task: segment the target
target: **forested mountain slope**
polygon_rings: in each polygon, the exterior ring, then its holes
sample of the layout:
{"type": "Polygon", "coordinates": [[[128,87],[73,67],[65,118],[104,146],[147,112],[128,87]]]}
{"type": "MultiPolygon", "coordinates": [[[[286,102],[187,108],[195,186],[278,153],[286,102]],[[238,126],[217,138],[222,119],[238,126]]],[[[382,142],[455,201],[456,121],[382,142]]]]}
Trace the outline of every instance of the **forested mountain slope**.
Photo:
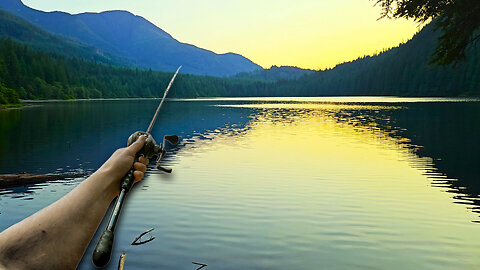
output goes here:
{"type": "MultiPolygon", "coordinates": [[[[21,99],[59,99],[92,98],[141,97],[156,97],[161,96],[173,73],[148,70],[133,69],[125,67],[113,66],[75,58],[67,58],[63,56],[48,54],[30,49],[24,45],[15,42],[11,40],[0,40],[0,84],[17,92],[21,99]]],[[[265,83],[243,80],[185,74],[180,74],[169,96],[176,97],[223,96],[243,96],[264,94],[268,93],[265,83]]],[[[11,96],[11,90],[8,95],[11,96]]]]}
{"type": "Polygon", "coordinates": [[[476,44],[467,51],[466,61],[454,66],[439,66],[429,63],[431,55],[436,45],[438,33],[434,32],[434,25],[431,23],[426,26],[409,41],[375,56],[364,57],[351,62],[341,64],[330,70],[316,72],[315,74],[307,75],[294,82],[283,82],[277,85],[277,90],[282,93],[289,91],[295,95],[321,96],[326,95],[382,95],[405,96],[437,96],[480,95],[480,42],[476,44]]]}
{"type": "MultiPolygon", "coordinates": [[[[281,79],[276,81],[213,77],[182,74],[179,78],[171,94],[172,97],[259,96],[333,96],[356,95],[409,96],[480,96],[480,44],[468,51],[467,61],[453,67],[429,65],[430,55],[436,43],[436,35],[432,25],[428,25],[408,42],[375,56],[366,57],[347,63],[342,64],[330,70],[320,71],[305,75],[296,80],[281,79]]],[[[0,95],[0,103],[5,103],[6,99],[13,100],[17,94],[23,99],[111,98],[116,97],[155,97],[159,96],[171,77],[171,73],[111,66],[95,62],[44,53],[32,50],[11,40],[0,40],[0,82],[3,86],[0,95]]]]}
{"type": "Polygon", "coordinates": [[[0,39],[11,39],[14,41],[24,44],[33,49],[56,54],[63,55],[69,57],[75,57],[87,60],[97,61],[102,63],[123,65],[127,63],[123,60],[117,57],[103,53],[94,47],[85,45],[79,42],[51,34],[33,25],[27,21],[21,18],[3,10],[0,10],[0,39]]]}
{"type": "Polygon", "coordinates": [[[242,72],[247,72],[262,68],[245,57],[233,53],[219,54],[188,44],[179,42],[169,34],[143,18],[126,11],[109,11],[98,13],[83,13],[74,15],[63,12],[44,12],[27,7],[19,0],[0,0],[0,8],[10,12],[25,19],[35,25],[49,32],[67,37],[97,48],[101,51],[130,61],[131,66],[164,71],[174,71],[179,65],[183,65],[182,72],[194,74],[218,76],[230,76],[242,72]]]}

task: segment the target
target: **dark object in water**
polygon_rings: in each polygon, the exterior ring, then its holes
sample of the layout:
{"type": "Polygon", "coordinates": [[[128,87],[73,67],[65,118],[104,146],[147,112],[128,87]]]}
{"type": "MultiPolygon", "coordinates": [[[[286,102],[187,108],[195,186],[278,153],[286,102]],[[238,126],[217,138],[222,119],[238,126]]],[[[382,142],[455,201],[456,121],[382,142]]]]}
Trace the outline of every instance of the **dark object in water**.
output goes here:
{"type": "Polygon", "coordinates": [[[41,183],[49,181],[60,180],[71,178],[75,178],[80,177],[87,175],[86,173],[77,173],[59,174],[55,174],[37,175],[25,173],[19,174],[10,174],[0,175],[0,188],[8,188],[41,183]]]}
{"type": "Polygon", "coordinates": [[[200,267],[195,270],[199,270],[207,266],[207,264],[200,263],[196,262],[192,262],[192,264],[199,265],[200,267]]]}
{"type": "Polygon", "coordinates": [[[141,245],[149,242],[154,240],[156,238],[151,236],[148,240],[140,241],[139,240],[146,234],[154,230],[154,228],[152,228],[142,233],[137,237],[135,239],[131,244],[132,245],[141,245]]]}

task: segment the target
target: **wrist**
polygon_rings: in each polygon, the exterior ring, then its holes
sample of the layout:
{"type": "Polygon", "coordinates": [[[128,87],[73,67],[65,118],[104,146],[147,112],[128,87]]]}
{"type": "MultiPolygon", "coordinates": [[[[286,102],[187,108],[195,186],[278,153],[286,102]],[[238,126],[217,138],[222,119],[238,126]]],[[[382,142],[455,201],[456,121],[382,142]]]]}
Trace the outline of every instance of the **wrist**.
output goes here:
{"type": "Polygon", "coordinates": [[[108,197],[113,200],[118,194],[120,190],[120,179],[116,176],[116,172],[112,172],[109,168],[104,168],[102,167],[97,170],[92,176],[93,180],[100,190],[102,190],[104,194],[108,197]]]}

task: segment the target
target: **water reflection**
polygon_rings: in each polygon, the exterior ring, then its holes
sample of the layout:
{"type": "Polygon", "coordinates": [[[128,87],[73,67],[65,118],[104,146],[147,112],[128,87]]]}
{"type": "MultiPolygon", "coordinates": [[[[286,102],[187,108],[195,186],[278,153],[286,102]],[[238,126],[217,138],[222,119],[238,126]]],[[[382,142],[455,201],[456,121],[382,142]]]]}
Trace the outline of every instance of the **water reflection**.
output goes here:
{"type": "Polygon", "coordinates": [[[399,99],[395,101],[376,98],[367,103],[363,100],[355,103],[354,99],[340,100],[317,101],[287,102],[278,101],[270,103],[256,104],[218,105],[220,106],[258,109],[259,113],[254,120],[260,122],[270,122],[281,125],[288,125],[314,116],[327,117],[336,122],[352,126],[356,132],[366,133],[379,139],[393,141],[396,147],[407,149],[419,158],[411,158],[412,167],[424,169],[426,174],[432,181],[432,186],[442,188],[447,192],[455,193],[454,199],[456,203],[471,205],[470,210],[480,214],[480,183],[479,179],[480,169],[480,163],[478,138],[473,134],[480,134],[480,103],[474,100],[459,103],[460,99],[412,100],[399,99]]]}
{"type": "Polygon", "coordinates": [[[412,144],[417,146],[413,152],[421,158],[428,157],[434,166],[428,174],[433,181],[433,186],[446,187],[447,191],[456,194],[455,199],[457,203],[470,204],[473,211],[479,213],[480,176],[480,156],[480,146],[478,142],[480,131],[480,103],[467,103],[461,104],[451,103],[449,104],[432,104],[428,107],[421,104],[414,104],[400,112],[395,112],[392,116],[396,121],[398,126],[402,128],[399,135],[410,139],[412,144]]]}
{"type": "MultiPolygon", "coordinates": [[[[144,130],[150,121],[158,101],[152,100],[114,101],[87,101],[71,103],[54,103],[30,107],[19,110],[0,111],[0,116],[2,120],[0,127],[0,173],[17,173],[22,172],[37,173],[70,172],[80,170],[91,171],[99,167],[114,150],[125,145],[126,138],[135,130],[144,130]]],[[[248,119],[249,111],[222,109],[209,106],[198,106],[198,104],[178,102],[171,103],[167,102],[164,108],[165,112],[161,114],[152,132],[159,142],[164,134],[177,134],[187,140],[191,136],[202,136],[206,131],[224,127],[244,126],[248,119]]]]}
{"type": "MultiPolygon", "coordinates": [[[[378,139],[387,140],[393,138],[396,145],[409,149],[421,159],[412,159],[412,166],[422,168],[432,181],[432,186],[445,188],[447,192],[456,193],[455,202],[471,205],[472,211],[479,212],[480,183],[478,179],[479,171],[478,167],[480,146],[475,135],[480,133],[480,102],[465,102],[461,99],[403,99],[381,98],[319,98],[277,99],[268,98],[264,99],[205,99],[200,102],[189,100],[168,101],[153,132],[157,136],[164,134],[178,134],[183,138],[178,146],[170,147],[171,155],[166,156],[165,163],[176,165],[176,152],[185,147],[190,150],[183,152],[193,154],[198,140],[204,144],[220,135],[238,137],[246,134],[252,123],[271,123],[275,125],[290,125],[312,117],[327,118],[337,123],[352,126],[356,132],[366,132],[378,139]]],[[[83,171],[90,172],[96,169],[115,149],[124,145],[124,139],[134,130],[142,130],[149,121],[158,100],[101,100],[70,103],[53,103],[0,112],[0,173],[58,173],[83,171]]],[[[44,186],[36,185],[30,187],[8,189],[8,193],[30,193],[30,189],[44,186]]]]}
{"type": "Polygon", "coordinates": [[[432,186],[442,188],[448,192],[455,193],[455,203],[471,205],[473,211],[479,214],[479,206],[480,184],[479,177],[480,169],[477,164],[480,164],[478,138],[473,134],[480,134],[480,104],[476,102],[459,103],[447,102],[430,104],[420,103],[414,103],[397,110],[377,110],[373,113],[362,110],[347,110],[337,113],[334,117],[340,121],[351,123],[361,123],[362,126],[377,127],[396,140],[403,147],[410,149],[419,158],[412,160],[412,166],[425,169],[425,173],[432,181],[432,186]]]}
{"type": "MultiPolygon", "coordinates": [[[[127,248],[129,269],[189,269],[191,260],[203,261],[220,269],[359,269],[473,269],[480,265],[477,254],[479,248],[478,225],[471,222],[477,220],[479,187],[476,178],[478,171],[478,127],[480,102],[398,102],[375,100],[356,102],[305,100],[228,100],[180,101],[168,102],[154,133],[158,141],[162,134],[180,134],[182,142],[171,149],[164,166],[173,166],[174,174],[167,175],[151,170],[147,179],[133,190],[120,224],[115,254],[127,248]],[[148,248],[134,249],[129,246],[133,238],[147,227],[154,227],[158,241],[151,242],[148,248]],[[465,211],[465,207],[464,203],[476,213],[465,211]]],[[[1,146],[0,167],[1,171],[32,170],[93,170],[135,130],[144,128],[157,101],[97,101],[92,103],[58,104],[22,110],[3,131],[13,143],[1,146]],[[21,135],[23,128],[32,138],[21,135]],[[35,122],[52,123],[48,127],[35,122]]],[[[8,218],[0,223],[3,227],[51,201],[48,193],[54,193],[59,197],[72,187],[61,189],[62,183],[49,183],[43,186],[4,191],[0,196],[0,213],[8,218]],[[17,214],[6,205],[14,205],[25,195],[32,201],[24,201],[17,214]]],[[[90,269],[91,245],[79,269],[90,269]]]]}

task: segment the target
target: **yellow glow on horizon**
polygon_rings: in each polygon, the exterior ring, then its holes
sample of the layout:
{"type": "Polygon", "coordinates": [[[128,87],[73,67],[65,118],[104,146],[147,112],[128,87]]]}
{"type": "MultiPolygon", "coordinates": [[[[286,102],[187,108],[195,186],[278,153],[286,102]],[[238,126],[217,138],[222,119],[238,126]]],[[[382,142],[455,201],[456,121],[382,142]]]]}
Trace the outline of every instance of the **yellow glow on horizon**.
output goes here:
{"type": "Polygon", "coordinates": [[[408,40],[419,30],[417,23],[412,21],[383,19],[379,21],[380,9],[373,6],[374,2],[370,0],[266,0],[222,1],[218,0],[202,1],[185,0],[169,2],[141,0],[136,1],[118,0],[107,0],[103,1],[85,0],[80,4],[68,1],[46,0],[42,1],[24,0],[25,4],[45,11],[59,10],[75,13],[90,11],[98,12],[115,9],[127,10],[137,15],[143,16],[173,36],[177,40],[220,53],[234,52],[242,55],[265,68],[275,65],[279,66],[284,65],[315,69],[330,68],[340,63],[353,60],[361,56],[374,54],[408,40]]]}
{"type": "MultiPolygon", "coordinates": [[[[230,2],[220,5],[206,4],[201,13],[212,17],[208,18],[195,14],[188,14],[188,18],[195,18],[195,26],[196,32],[177,30],[172,30],[173,36],[184,42],[191,43],[203,48],[207,48],[218,53],[235,52],[245,56],[265,68],[275,65],[279,66],[283,65],[314,69],[321,69],[330,68],[340,63],[353,60],[361,56],[375,54],[409,40],[419,29],[418,24],[412,21],[384,19],[377,21],[381,10],[373,5],[372,1],[347,0],[337,1],[307,1],[263,1],[255,5],[248,13],[239,4],[235,5],[230,2]],[[220,11],[214,14],[208,13],[209,9],[220,11]]],[[[247,7],[250,1],[243,2],[247,7]]],[[[175,29],[180,25],[171,25],[175,29]]]]}

